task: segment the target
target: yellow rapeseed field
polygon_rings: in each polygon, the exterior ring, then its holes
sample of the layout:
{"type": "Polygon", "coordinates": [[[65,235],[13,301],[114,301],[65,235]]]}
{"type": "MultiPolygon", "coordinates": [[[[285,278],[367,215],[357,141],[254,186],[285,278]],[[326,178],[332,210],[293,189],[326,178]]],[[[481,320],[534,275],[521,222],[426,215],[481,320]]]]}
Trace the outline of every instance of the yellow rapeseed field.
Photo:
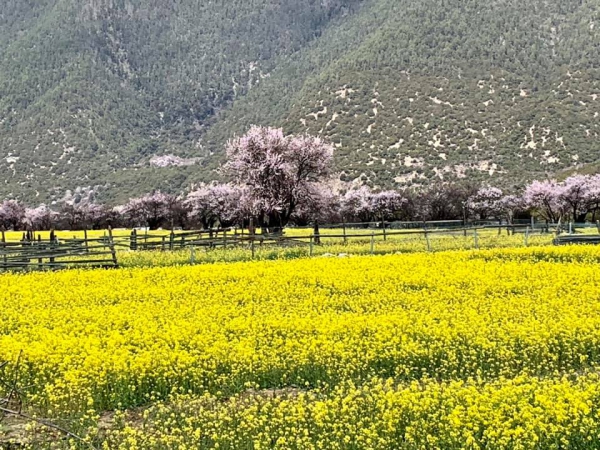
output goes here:
{"type": "MultiPolygon", "coordinates": [[[[597,448],[600,444],[600,381],[596,373],[600,360],[600,247],[528,248],[321,258],[91,271],[0,275],[0,361],[7,361],[6,374],[19,362],[18,378],[31,412],[46,417],[77,418],[81,433],[96,447],[131,449],[159,448],[300,449],[597,448]]],[[[52,445],[68,447],[84,444],[63,439],[52,445]]]]}

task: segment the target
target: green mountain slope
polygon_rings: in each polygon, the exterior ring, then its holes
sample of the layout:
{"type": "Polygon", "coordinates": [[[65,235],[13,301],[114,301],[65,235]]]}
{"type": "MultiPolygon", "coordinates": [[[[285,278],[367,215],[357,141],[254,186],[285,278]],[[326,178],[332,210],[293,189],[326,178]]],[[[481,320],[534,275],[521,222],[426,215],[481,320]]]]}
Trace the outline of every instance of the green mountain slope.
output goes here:
{"type": "MultiPolygon", "coordinates": [[[[197,150],[195,142],[216,113],[259,85],[268,75],[280,55],[292,54],[317,37],[331,21],[350,13],[359,0],[311,0],[303,2],[266,0],[201,2],[165,0],[146,1],[136,0],[47,0],[42,2],[23,0],[6,0],[0,13],[0,167],[5,179],[0,194],[59,198],[66,188],[99,186],[101,191],[112,190],[111,185],[119,186],[119,197],[128,196],[143,188],[151,188],[164,179],[164,174],[148,167],[148,161],[154,154],[180,154],[197,150]],[[153,174],[155,178],[129,173],[139,170],[153,174]],[[136,178],[145,180],[143,187],[134,182],[136,178]]],[[[180,171],[166,171],[179,178],[180,171]]]]}
{"type": "Polygon", "coordinates": [[[204,137],[216,148],[238,123],[278,123],[293,132],[306,131],[327,136],[337,144],[336,160],[343,179],[371,182],[376,185],[427,184],[431,180],[469,177],[510,184],[598,161],[600,154],[598,135],[600,104],[600,5],[594,1],[550,2],[536,0],[480,2],[475,0],[380,0],[369,4],[340,27],[325,35],[295,63],[295,74],[305,74],[294,95],[286,95],[284,80],[288,78],[287,67],[269,80],[269,85],[238,101],[204,137]],[[268,102],[268,98],[282,98],[275,115],[259,106],[268,102]]]}
{"type": "Polygon", "coordinates": [[[59,199],[68,188],[89,187],[111,202],[155,188],[177,191],[193,182],[214,179],[226,140],[253,124],[281,125],[289,132],[305,131],[329,137],[336,145],[336,163],[343,179],[369,182],[375,185],[427,184],[433,179],[472,177],[517,185],[522,180],[597,162],[600,103],[600,5],[597,1],[491,0],[483,4],[476,0],[318,0],[299,2],[288,0],[217,1],[65,0],[8,0],[0,12],[0,169],[4,175],[0,196],[15,195],[31,200],[59,199]],[[156,155],[178,155],[180,167],[164,167],[156,155]]]}

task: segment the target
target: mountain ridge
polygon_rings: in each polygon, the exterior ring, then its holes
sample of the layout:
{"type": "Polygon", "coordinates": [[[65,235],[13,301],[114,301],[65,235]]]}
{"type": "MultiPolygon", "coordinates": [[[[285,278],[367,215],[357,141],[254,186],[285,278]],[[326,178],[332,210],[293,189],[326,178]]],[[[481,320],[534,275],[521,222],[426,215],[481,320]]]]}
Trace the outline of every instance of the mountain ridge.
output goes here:
{"type": "Polygon", "coordinates": [[[598,116],[600,109],[600,5],[590,0],[565,3],[536,0],[494,0],[483,6],[475,0],[398,0],[314,1],[298,4],[290,1],[212,2],[201,7],[187,1],[92,0],[77,5],[67,0],[47,0],[32,6],[23,0],[9,0],[10,6],[0,19],[0,41],[9,43],[0,55],[0,168],[8,175],[0,187],[0,195],[43,200],[58,200],[69,188],[88,187],[110,202],[157,188],[176,193],[193,184],[216,178],[226,140],[245,131],[251,124],[281,126],[286,132],[320,134],[336,144],[336,166],[343,180],[379,186],[425,185],[433,181],[468,178],[515,185],[527,180],[593,164],[598,160],[598,116]],[[176,161],[172,167],[157,167],[152,161],[176,161]]]}

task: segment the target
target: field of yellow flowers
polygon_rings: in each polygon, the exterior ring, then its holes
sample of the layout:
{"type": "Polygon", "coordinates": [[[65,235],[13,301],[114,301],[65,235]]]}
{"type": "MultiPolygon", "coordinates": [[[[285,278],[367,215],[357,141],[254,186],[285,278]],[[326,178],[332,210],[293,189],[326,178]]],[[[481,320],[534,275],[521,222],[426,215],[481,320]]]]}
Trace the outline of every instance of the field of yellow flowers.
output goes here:
{"type": "Polygon", "coordinates": [[[600,249],[595,247],[533,247],[521,248],[264,261],[164,267],[132,267],[109,271],[70,271],[0,276],[0,361],[8,362],[2,372],[16,377],[30,414],[61,419],[83,436],[87,443],[66,439],[49,443],[32,433],[32,447],[131,449],[215,448],[228,449],[460,449],[598,448],[600,444],[600,281],[600,249]]]}

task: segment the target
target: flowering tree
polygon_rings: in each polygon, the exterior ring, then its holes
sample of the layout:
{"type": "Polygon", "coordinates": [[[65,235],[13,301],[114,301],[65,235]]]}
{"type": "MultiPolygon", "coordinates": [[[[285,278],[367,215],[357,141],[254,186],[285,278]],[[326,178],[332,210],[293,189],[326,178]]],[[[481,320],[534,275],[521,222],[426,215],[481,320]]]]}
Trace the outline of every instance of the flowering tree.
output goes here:
{"type": "Polygon", "coordinates": [[[527,186],[524,193],[523,198],[525,204],[528,208],[537,212],[545,219],[556,223],[564,214],[567,208],[563,199],[564,187],[555,180],[546,180],[544,181],[534,181],[527,186]]]}
{"type": "Polygon", "coordinates": [[[363,222],[367,222],[373,220],[392,220],[396,215],[409,201],[399,192],[392,190],[378,192],[376,193],[366,186],[361,187],[347,191],[341,199],[341,213],[345,219],[356,220],[363,222]]]}
{"type": "Polygon", "coordinates": [[[111,209],[103,205],[97,204],[87,200],[76,202],[69,200],[63,203],[60,213],[61,222],[67,227],[72,230],[90,228],[95,229],[107,226],[111,221],[112,217],[112,213],[111,209]]]}
{"type": "Polygon", "coordinates": [[[190,218],[195,221],[201,223],[204,229],[212,228],[218,224],[222,226],[230,226],[241,221],[241,206],[242,190],[238,187],[231,184],[215,184],[207,186],[203,186],[189,193],[184,203],[190,212],[190,218]]]}
{"type": "Polygon", "coordinates": [[[342,197],[340,201],[341,205],[341,214],[344,220],[357,220],[360,222],[366,222],[370,221],[373,214],[373,204],[372,199],[373,195],[371,189],[366,186],[361,186],[357,188],[347,191],[342,197]]]}
{"type": "Polygon", "coordinates": [[[19,202],[15,200],[6,200],[0,204],[0,227],[7,229],[11,229],[16,230],[20,229],[23,224],[25,217],[25,207],[19,202]]]}
{"type": "Polygon", "coordinates": [[[471,183],[436,184],[420,194],[417,200],[418,206],[417,215],[420,220],[429,220],[433,221],[440,220],[458,220],[467,218],[468,210],[468,199],[475,195],[479,187],[471,183]]]}
{"type": "Polygon", "coordinates": [[[523,198],[520,196],[510,194],[512,195],[504,195],[499,201],[499,210],[502,216],[506,217],[508,223],[510,224],[514,223],[514,218],[517,214],[526,210],[527,209],[524,202],[523,198]]]}
{"type": "Polygon", "coordinates": [[[34,231],[49,230],[53,227],[59,216],[59,214],[49,208],[44,204],[43,204],[36,208],[28,208],[25,210],[24,223],[27,228],[34,231]]]}
{"type": "Polygon", "coordinates": [[[398,213],[408,201],[399,192],[392,190],[378,192],[378,193],[371,195],[371,209],[375,219],[380,220],[393,220],[398,213]]]}
{"type": "Polygon", "coordinates": [[[587,215],[591,208],[590,200],[591,200],[589,193],[592,186],[592,177],[587,175],[575,175],[566,179],[562,185],[561,194],[561,200],[570,211],[571,211],[574,222],[584,222],[587,215]]]}
{"type": "Polygon", "coordinates": [[[300,204],[292,216],[292,221],[298,225],[307,225],[310,223],[334,223],[340,220],[340,201],[338,196],[334,194],[330,188],[323,184],[315,184],[313,187],[314,191],[307,197],[307,201],[300,204]]]}
{"type": "Polygon", "coordinates": [[[304,204],[312,201],[312,197],[318,190],[316,186],[330,175],[333,151],[333,147],[319,138],[306,135],[285,137],[281,129],[268,128],[253,126],[247,134],[228,143],[227,148],[228,161],[225,165],[225,170],[236,183],[244,188],[243,200],[246,209],[258,219],[260,226],[281,228],[287,224],[296,210],[304,204]]]}
{"type": "Polygon", "coordinates": [[[133,226],[137,226],[142,225],[147,226],[151,229],[156,229],[164,224],[169,226],[173,226],[174,222],[182,220],[181,216],[184,210],[181,200],[175,196],[158,191],[138,198],[130,199],[128,203],[116,209],[116,212],[125,216],[133,226]]]}
{"type": "Polygon", "coordinates": [[[485,220],[491,218],[497,218],[502,215],[503,205],[502,206],[503,192],[499,188],[484,186],[479,189],[474,195],[470,196],[467,202],[467,206],[468,210],[481,220],[485,220]]]}
{"type": "Polygon", "coordinates": [[[592,221],[596,221],[597,217],[597,213],[600,209],[600,174],[596,174],[589,177],[589,185],[586,194],[586,200],[589,209],[592,213],[592,221]]]}

